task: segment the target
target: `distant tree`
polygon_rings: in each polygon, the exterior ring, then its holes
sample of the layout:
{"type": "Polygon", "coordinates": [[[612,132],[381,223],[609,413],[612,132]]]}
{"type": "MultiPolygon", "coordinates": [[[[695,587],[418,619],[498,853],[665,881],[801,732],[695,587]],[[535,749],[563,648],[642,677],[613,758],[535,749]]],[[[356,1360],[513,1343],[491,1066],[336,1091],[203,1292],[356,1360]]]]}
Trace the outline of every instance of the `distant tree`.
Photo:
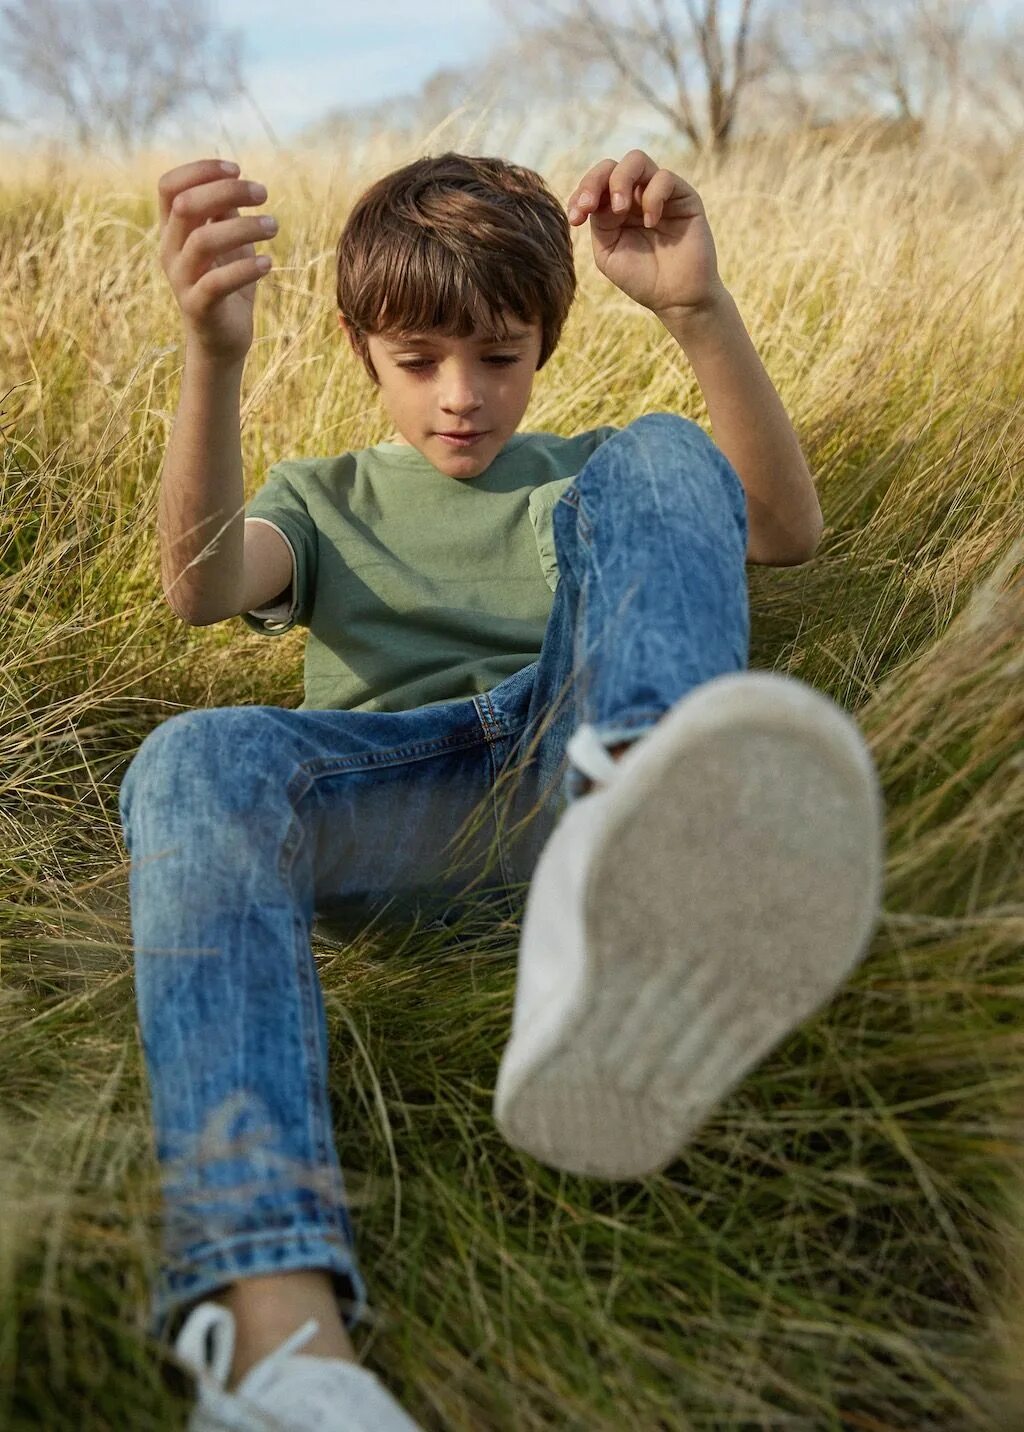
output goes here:
{"type": "Polygon", "coordinates": [[[968,93],[980,111],[995,119],[1004,132],[1004,137],[1018,141],[1024,136],[1024,18],[1019,15],[1007,15],[1000,27],[991,36],[988,43],[974,47],[970,55],[966,84],[968,93]]]}
{"type": "MultiPolygon", "coordinates": [[[[794,0],[793,20],[803,32],[803,75],[819,98],[819,108],[829,118],[845,117],[853,113],[888,113],[900,121],[920,123],[934,133],[948,134],[960,117],[960,107],[971,91],[965,66],[970,42],[986,10],[985,0],[794,0]]],[[[991,64],[995,56],[991,39],[981,42],[991,64]]]]}
{"type": "Polygon", "coordinates": [[[15,73],[21,85],[62,114],[79,145],[86,148],[111,137],[127,151],[148,140],[166,118],[190,110],[200,97],[216,102],[231,98],[244,90],[241,74],[242,31],[217,31],[209,19],[206,0],[149,0],[129,6],[121,0],[12,0],[0,6],[0,64],[15,73]]]}
{"type": "Polygon", "coordinates": [[[635,0],[628,18],[620,3],[603,13],[592,0],[571,0],[559,11],[546,0],[495,0],[496,7],[512,27],[521,31],[528,2],[557,23],[544,25],[544,45],[553,47],[576,63],[603,60],[614,72],[623,87],[649,104],[675,132],[686,137],[695,150],[721,155],[729,148],[746,92],[786,62],[771,17],[755,26],[755,11],[766,13],[765,0],[739,0],[736,24],[727,27],[720,0],[686,0],[685,13],[669,14],[666,0],[635,0]],[[695,84],[704,91],[700,107],[692,93],[695,84]],[[674,93],[666,98],[666,78],[674,93]]]}

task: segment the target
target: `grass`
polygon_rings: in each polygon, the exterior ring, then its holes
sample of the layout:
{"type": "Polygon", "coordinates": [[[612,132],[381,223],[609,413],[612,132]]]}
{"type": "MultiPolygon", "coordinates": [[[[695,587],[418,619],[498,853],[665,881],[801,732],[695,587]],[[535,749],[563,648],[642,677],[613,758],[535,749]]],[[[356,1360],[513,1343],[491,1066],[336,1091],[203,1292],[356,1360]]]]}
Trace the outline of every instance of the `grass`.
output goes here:
{"type": "MultiPolygon", "coordinates": [[[[789,151],[739,151],[721,168],[658,152],[705,197],[724,277],[802,439],[828,526],[815,560],[798,568],[749,568],[753,667],[784,671],[824,691],[856,716],[878,766],[887,806],[885,907],[867,959],[836,1000],[777,1049],[725,1102],[680,1159],[652,1179],[616,1185],[558,1174],[505,1145],[490,1114],[498,1058],[509,1032],[519,923],[474,906],[449,930],[424,922],[313,936],[329,1020],[336,1134],[372,1305],[355,1347],[426,1429],[776,1429],[942,1432],[1023,1425],[1024,1387],[1012,1382],[1024,1330],[1024,1217],[1019,1158],[1024,1082],[1024,535],[1021,181],[1011,158],[944,151],[812,151],[795,143],[789,151]]],[[[10,171],[0,186],[0,362],[2,399],[0,805],[7,855],[0,878],[0,1425],[9,1428],[180,1428],[190,1404],[187,1381],[144,1333],[161,1214],[134,1003],[126,860],[117,814],[117,786],[145,733],[180,710],[251,702],[299,704],[302,634],[267,643],[235,623],[189,630],[160,595],[156,510],[160,466],[175,411],[182,356],[177,311],[157,261],[156,176],[187,156],[173,155],[116,182],[88,170],[10,171]]],[[[390,424],[336,327],[331,266],[337,228],[354,195],[374,177],[313,156],[242,156],[246,174],[266,181],[281,226],[244,382],[242,447],[250,496],[271,460],[364,447],[387,436],[390,424]]],[[[708,422],[692,370],[668,334],[599,276],[584,233],[576,237],[580,293],[559,349],[537,381],[523,427],[568,433],[666,408],[708,422]]],[[[545,175],[563,198],[594,157],[581,146],[545,175]]]]}

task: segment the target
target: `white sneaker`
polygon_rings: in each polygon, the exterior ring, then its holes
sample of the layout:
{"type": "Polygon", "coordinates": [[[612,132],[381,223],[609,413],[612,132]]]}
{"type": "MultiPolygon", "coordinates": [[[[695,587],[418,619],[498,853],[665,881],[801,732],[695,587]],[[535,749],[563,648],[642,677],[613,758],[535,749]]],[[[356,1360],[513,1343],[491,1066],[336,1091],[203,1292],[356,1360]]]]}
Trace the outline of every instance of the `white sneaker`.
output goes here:
{"type": "Polygon", "coordinates": [[[205,1301],[191,1311],[175,1341],[175,1352],[198,1379],[198,1399],[188,1424],[188,1432],[336,1432],[421,1432],[371,1370],[344,1359],[299,1354],[295,1351],[313,1337],[319,1324],[312,1318],[263,1359],[248,1370],[234,1391],[226,1390],[235,1344],[235,1324],[231,1311],[217,1302],[205,1301]]]}
{"type": "Polygon", "coordinates": [[[511,1036],[500,1060],[493,1107],[496,1124],[507,1142],[559,1170],[611,1179],[639,1178],[659,1171],[674,1159],[715,1106],[759,1060],[833,995],[865,952],[878,917],[884,856],[883,802],[871,755],[854,720],[821,692],[782,674],[747,671],[722,675],[690,691],[616,761],[593,748],[591,728],[581,727],[567,749],[572,764],[599,783],[565,809],[539,857],[528,892],[520,945],[511,1036]]]}

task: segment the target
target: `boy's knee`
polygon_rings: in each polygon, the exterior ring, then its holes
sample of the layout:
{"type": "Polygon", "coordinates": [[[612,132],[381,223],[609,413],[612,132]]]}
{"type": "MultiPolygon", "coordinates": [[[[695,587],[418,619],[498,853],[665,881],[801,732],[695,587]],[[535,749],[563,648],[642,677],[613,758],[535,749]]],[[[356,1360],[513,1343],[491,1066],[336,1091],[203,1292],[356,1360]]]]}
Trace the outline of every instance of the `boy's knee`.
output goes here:
{"type": "Polygon", "coordinates": [[[632,421],[622,432],[627,433],[636,430],[636,434],[645,438],[654,437],[659,438],[664,437],[674,441],[686,438],[695,438],[707,441],[707,436],[699,425],[694,421],[681,415],[665,411],[657,411],[642,415],[632,421]]]}
{"type": "MultiPolygon", "coordinates": [[[[674,458],[687,451],[699,453],[704,461],[703,472],[708,468],[719,477],[734,510],[743,523],[747,523],[747,503],[745,489],[735,468],[722,450],[697,422],[678,414],[665,411],[645,414],[634,420],[618,436],[634,432],[648,444],[667,445],[674,458]]],[[[707,487],[706,478],[697,490],[703,492],[707,487]]]]}
{"type": "Polygon", "coordinates": [[[698,423],[681,415],[668,412],[656,412],[642,415],[616,434],[616,438],[640,439],[646,449],[666,450],[675,461],[681,454],[699,454],[702,460],[722,476],[727,486],[742,490],[742,485],[734,468],[720,448],[698,423]]]}

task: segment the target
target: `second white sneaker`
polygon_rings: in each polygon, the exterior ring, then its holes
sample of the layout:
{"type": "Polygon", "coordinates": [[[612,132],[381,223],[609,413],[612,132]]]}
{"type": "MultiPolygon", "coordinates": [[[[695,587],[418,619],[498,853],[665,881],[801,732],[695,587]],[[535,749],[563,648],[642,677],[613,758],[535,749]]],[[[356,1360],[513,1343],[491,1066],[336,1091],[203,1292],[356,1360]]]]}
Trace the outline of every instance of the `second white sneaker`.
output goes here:
{"type": "Polygon", "coordinates": [[[372,1371],[345,1359],[301,1354],[298,1350],[316,1334],[317,1322],[311,1319],[247,1372],[233,1391],[226,1389],[234,1352],[235,1328],[232,1312],[217,1302],[205,1301],[192,1310],[174,1342],[179,1359],[198,1377],[197,1402],[188,1424],[188,1432],[310,1432],[422,1432],[422,1428],[407,1415],[372,1371]]]}
{"type": "Polygon", "coordinates": [[[495,1122],[507,1143],[560,1170],[607,1179],[639,1179],[663,1170],[751,1068],[839,990],[867,949],[879,915],[885,850],[884,801],[871,754],[854,719],[820,691],[774,671],[723,673],[686,694],[615,763],[574,737],[568,751],[599,786],[567,807],[541,853],[528,892],[520,945],[511,1036],[499,1064],[494,1101],[495,1122]]]}

